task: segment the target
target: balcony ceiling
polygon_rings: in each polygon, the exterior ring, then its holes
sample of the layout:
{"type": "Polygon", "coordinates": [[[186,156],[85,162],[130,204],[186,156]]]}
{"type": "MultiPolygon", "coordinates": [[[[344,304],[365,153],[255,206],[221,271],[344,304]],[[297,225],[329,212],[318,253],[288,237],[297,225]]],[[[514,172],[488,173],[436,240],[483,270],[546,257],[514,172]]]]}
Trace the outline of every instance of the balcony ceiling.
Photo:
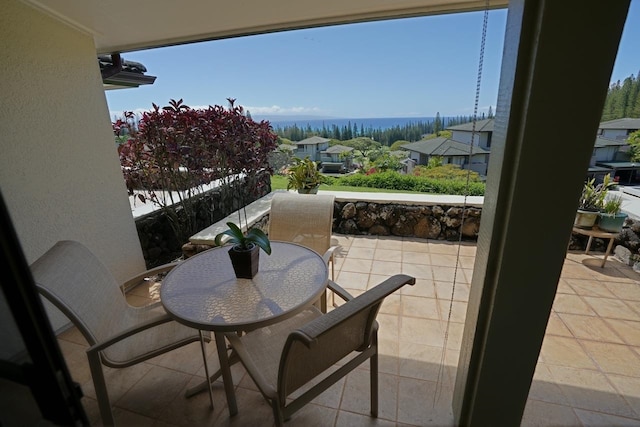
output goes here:
{"type": "MultiPolygon", "coordinates": [[[[94,37],[97,53],[122,52],[236,36],[333,24],[360,22],[386,18],[395,18],[478,10],[485,8],[485,1],[481,0],[275,0],[268,1],[248,0],[225,1],[168,0],[21,0],[26,3],[94,37]]],[[[490,0],[490,8],[506,7],[509,0],[490,0]]]]}

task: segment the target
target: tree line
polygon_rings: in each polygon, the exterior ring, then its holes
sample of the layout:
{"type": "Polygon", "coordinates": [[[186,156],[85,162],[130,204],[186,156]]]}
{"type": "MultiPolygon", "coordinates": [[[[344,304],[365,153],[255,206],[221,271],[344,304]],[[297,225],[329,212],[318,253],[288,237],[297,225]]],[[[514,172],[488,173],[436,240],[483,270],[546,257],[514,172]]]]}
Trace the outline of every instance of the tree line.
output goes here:
{"type": "MultiPolygon", "coordinates": [[[[412,142],[421,140],[424,135],[437,133],[450,126],[455,126],[473,121],[473,116],[461,116],[441,118],[438,112],[434,120],[410,122],[402,126],[398,125],[390,128],[375,128],[349,121],[347,125],[339,126],[334,124],[326,126],[312,128],[310,124],[305,127],[301,127],[295,124],[286,126],[276,126],[273,130],[278,136],[294,141],[299,141],[314,136],[345,141],[361,137],[370,138],[388,147],[399,139],[412,142]]],[[[487,116],[483,113],[480,119],[493,118],[491,107],[487,116]]]]}
{"type": "Polygon", "coordinates": [[[640,79],[632,74],[632,75],[624,79],[622,83],[618,80],[609,87],[603,110],[602,121],[606,121],[623,118],[640,118],[640,79]]]}

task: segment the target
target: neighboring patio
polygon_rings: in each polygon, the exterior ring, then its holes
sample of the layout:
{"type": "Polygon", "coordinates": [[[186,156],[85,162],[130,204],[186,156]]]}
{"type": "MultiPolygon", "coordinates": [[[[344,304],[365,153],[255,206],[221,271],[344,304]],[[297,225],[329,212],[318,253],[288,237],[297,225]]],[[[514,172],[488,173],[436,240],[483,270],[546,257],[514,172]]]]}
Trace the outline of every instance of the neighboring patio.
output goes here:
{"type": "MultiPolygon", "coordinates": [[[[475,244],[438,241],[409,238],[335,235],[342,247],[336,265],[336,281],[355,295],[398,272],[414,275],[418,282],[387,298],[378,317],[380,325],[380,409],[377,421],[369,417],[368,364],[363,365],[292,417],[288,426],[421,425],[453,426],[451,399],[476,250],[475,244]],[[454,275],[456,281],[451,316],[449,311],[454,275]],[[446,347],[445,342],[446,320],[450,319],[446,347]],[[457,273],[455,267],[458,253],[460,257],[457,273]]],[[[599,267],[602,254],[568,253],[523,420],[523,425],[638,425],[640,421],[640,275],[611,257],[604,268],[599,267]]],[[[201,381],[205,376],[197,343],[129,368],[116,370],[104,368],[117,425],[177,426],[274,425],[271,410],[239,364],[232,368],[238,402],[238,415],[229,419],[222,383],[214,387],[215,410],[211,412],[206,392],[187,400],[183,397],[185,389],[201,381]]],[[[83,403],[92,423],[99,424],[99,415],[85,353],[86,343],[75,327],[59,336],[59,342],[73,376],[85,392],[83,403]]],[[[142,305],[158,297],[158,283],[149,283],[132,290],[128,296],[130,304],[142,305]]],[[[208,344],[210,366],[218,366],[214,344],[208,344]]]]}

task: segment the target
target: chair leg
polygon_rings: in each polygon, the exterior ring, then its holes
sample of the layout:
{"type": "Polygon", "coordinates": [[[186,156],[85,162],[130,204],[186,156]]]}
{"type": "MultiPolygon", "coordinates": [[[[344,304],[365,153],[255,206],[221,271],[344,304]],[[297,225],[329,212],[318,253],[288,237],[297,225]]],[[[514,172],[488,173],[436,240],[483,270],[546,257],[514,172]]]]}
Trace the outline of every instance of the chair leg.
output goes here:
{"type": "Polygon", "coordinates": [[[375,350],[374,354],[370,357],[370,381],[371,415],[377,418],[378,414],[378,354],[377,341],[377,337],[375,333],[372,342],[372,346],[375,346],[375,350]]]}
{"type": "Polygon", "coordinates": [[[87,352],[88,359],[95,390],[103,425],[106,426],[114,426],[114,420],[102,368],[102,364],[99,352],[87,352]]]}
{"type": "Polygon", "coordinates": [[[274,416],[275,423],[276,427],[283,427],[284,423],[284,415],[278,399],[273,399],[272,401],[271,399],[271,404],[274,416]]]}

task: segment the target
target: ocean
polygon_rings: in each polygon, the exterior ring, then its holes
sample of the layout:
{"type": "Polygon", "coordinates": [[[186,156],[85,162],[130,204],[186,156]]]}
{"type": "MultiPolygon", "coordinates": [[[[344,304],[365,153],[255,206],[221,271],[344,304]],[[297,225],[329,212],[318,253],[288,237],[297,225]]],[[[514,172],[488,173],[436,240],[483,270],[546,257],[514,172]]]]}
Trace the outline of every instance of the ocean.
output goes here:
{"type": "MultiPolygon", "coordinates": [[[[388,129],[398,126],[402,127],[409,124],[414,124],[418,122],[433,122],[436,117],[393,117],[391,118],[338,118],[316,119],[274,120],[269,120],[274,129],[279,127],[281,128],[293,126],[294,124],[303,129],[309,126],[313,129],[322,129],[323,125],[330,130],[335,125],[341,129],[345,126],[351,125],[352,129],[355,123],[359,130],[362,126],[366,129],[372,128],[375,129],[388,129]]],[[[442,119],[447,121],[447,118],[442,119]]]]}

